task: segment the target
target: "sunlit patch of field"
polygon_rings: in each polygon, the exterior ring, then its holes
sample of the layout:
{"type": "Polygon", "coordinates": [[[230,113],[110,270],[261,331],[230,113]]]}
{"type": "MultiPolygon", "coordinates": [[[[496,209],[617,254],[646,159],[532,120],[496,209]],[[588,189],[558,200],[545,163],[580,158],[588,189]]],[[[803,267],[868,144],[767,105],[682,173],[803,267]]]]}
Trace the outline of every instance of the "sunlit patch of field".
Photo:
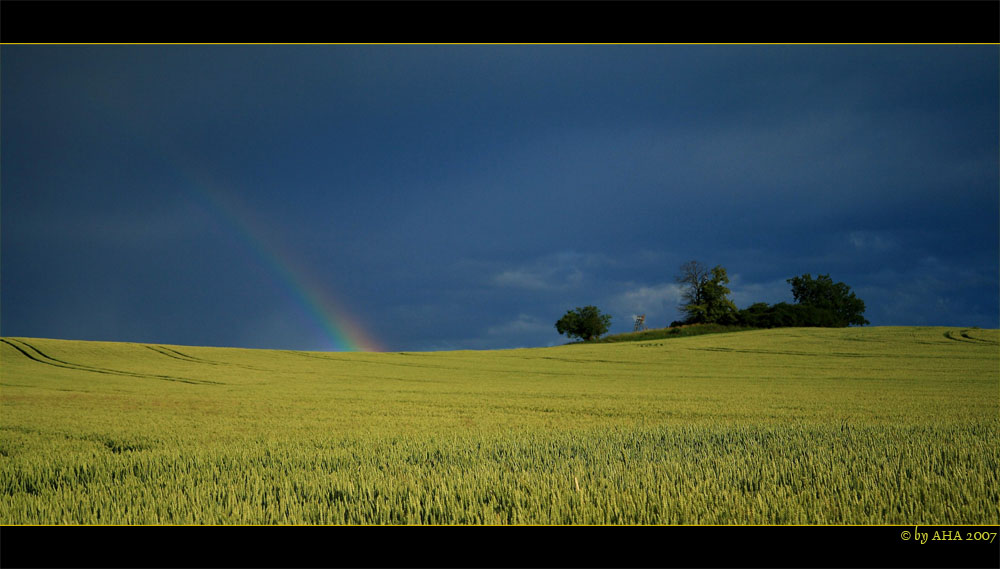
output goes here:
{"type": "Polygon", "coordinates": [[[1000,332],[980,329],[887,327],[836,329],[778,329],[657,340],[516,350],[409,353],[326,353],[10,338],[0,342],[0,523],[15,524],[429,524],[999,524],[1000,332]]]}

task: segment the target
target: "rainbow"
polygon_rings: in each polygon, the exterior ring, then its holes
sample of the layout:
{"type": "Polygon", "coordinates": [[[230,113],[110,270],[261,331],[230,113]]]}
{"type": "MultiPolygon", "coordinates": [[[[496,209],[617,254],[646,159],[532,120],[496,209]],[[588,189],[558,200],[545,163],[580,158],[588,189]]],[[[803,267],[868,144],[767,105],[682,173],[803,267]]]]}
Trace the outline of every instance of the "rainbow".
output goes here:
{"type": "MultiPolygon", "coordinates": [[[[250,249],[273,274],[285,290],[320,329],[325,339],[326,348],[332,351],[386,351],[383,347],[367,333],[356,318],[330,295],[329,287],[313,276],[309,270],[293,261],[294,255],[288,254],[262,224],[256,221],[247,208],[243,207],[232,193],[224,190],[221,184],[214,183],[184,153],[172,152],[150,140],[159,151],[168,169],[177,175],[180,188],[196,202],[201,204],[232,228],[235,234],[242,238],[250,249]]],[[[96,95],[89,101],[102,110],[121,115],[121,108],[96,95]]],[[[148,138],[136,128],[134,133],[137,139],[148,138]]]]}
{"type": "Polygon", "coordinates": [[[218,185],[199,181],[194,185],[200,202],[206,205],[215,215],[224,220],[245,243],[252,252],[283,286],[286,292],[314,322],[322,332],[328,351],[358,351],[377,352],[386,350],[359,324],[358,319],[332,298],[329,292],[329,286],[319,280],[307,268],[293,261],[295,256],[286,252],[277,239],[232,195],[223,191],[218,185]]]}

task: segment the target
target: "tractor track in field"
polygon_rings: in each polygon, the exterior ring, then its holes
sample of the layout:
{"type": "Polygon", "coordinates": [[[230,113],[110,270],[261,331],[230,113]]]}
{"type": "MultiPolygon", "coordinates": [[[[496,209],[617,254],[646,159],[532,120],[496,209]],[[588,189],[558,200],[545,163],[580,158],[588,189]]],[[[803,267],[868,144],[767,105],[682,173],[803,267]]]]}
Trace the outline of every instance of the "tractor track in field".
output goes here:
{"type": "Polygon", "coordinates": [[[147,374],[79,364],[62,360],[49,356],[36,347],[23,340],[16,340],[5,338],[0,338],[0,342],[9,345],[31,360],[39,363],[56,367],[78,371],[85,371],[110,375],[152,379],[203,385],[208,384],[222,384],[215,381],[154,374],[147,374]]]}
{"type": "Polygon", "coordinates": [[[217,362],[195,358],[174,350],[162,346],[142,345],[146,348],[164,356],[191,363],[195,363],[213,365],[224,365],[219,362],[217,362]]]}
{"type": "MultiPolygon", "coordinates": [[[[352,358],[349,363],[359,363],[383,366],[392,366],[413,368],[437,369],[462,371],[468,369],[464,367],[449,366],[434,364],[425,364],[407,363],[384,361],[374,361],[362,359],[352,358]]],[[[344,362],[348,360],[294,351],[285,350],[284,353],[332,362],[344,362]]]]}
{"type": "Polygon", "coordinates": [[[979,345],[985,344],[990,345],[997,346],[999,342],[979,338],[975,338],[969,335],[972,329],[965,329],[960,331],[950,330],[944,333],[943,336],[948,339],[951,340],[964,343],[971,343],[979,345]]]}
{"type": "MultiPolygon", "coordinates": [[[[473,367],[468,366],[412,363],[407,363],[387,361],[374,361],[362,359],[357,359],[351,358],[350,363],[360,363],[381,366],[392,366],[408,368],[431,369],[435,369],[451,371],[467,372],[476,371],[473,367]]],[[[302,352],[285,350],[284,353],[332,362],[339,362],[348,361],[336,358],[302,352]]],[[[529,373],[532,375],[548,375],[559,376],[576,375],[576,372],[559,372],[539,371],[533,370],[522,373],[529,373]]],[[[413,354],[400,353],[400,355],[411,355],[413,354]]],[[[397,378],[387,378],[390,379],[399,379],[397,378]]]]}
{"type": "Polygon", "coordinates": [[[961,332],[961,336],[966,339],[971,341],[993,345],[1000,345],[997,341],[973,337],[969,335],[970,329],[966,329],[961,332]]]}
{"type": "Polygon", "coordinates": [[[213,365],[217,366],[236,367],[258,371],[270,371],[262,368],[240,364],[224,362],[199,358],[185,354],[179,351],[160,345],[155,346],[143,344],[144,347],[164,356],[190,363],[213,365]]]}
{"type": "Polygon", "coordinates": [[[573,363],[585,364],[600,363],[645,366],[656,366],[663,365],[658,362],[626,360],[615,360],[592,358],[574,358],[551,356],[515,356],[519,359],[529,360],[534,359],[546,360],[573,363]]]}
{"type": "MultiPolygon", "coordinates": [[[[695,351],[723,353],[784,356],[852,358],[905,359],[909,360],[916,359],[940,359],[944,357],[951,358],[970,358],[975,356],[949,356],[879,352],[864,353],[852,352],[798,351],[719,347],[698,347],[689,349],[695,351]]],[[[979,345],[988,344],[997,345],[996,343],[985,340],[978,340],[974,338],[957,338],[950,336],[951,332],[947,332],[943,335],[950,340],[956,341],[966,344],[979,345]]]]}

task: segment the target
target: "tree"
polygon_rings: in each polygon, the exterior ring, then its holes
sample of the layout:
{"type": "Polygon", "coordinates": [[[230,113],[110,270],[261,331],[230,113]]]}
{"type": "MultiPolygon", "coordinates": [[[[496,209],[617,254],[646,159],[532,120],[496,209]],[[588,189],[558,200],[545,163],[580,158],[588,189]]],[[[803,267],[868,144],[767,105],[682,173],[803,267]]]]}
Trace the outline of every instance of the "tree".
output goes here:
{"type": "Polygon", "coordinates": [[[681,266],[681,274],[677,276],[677,282],[686,287],[682,295],[683,304],[678,307],[685,315],[684,323],[727,323],[735,318],[737,307],[727,296],[732,292],[726,286],[730,281],[723,266],[717,266],[710,270],[700,262],[692,260],[681,266]]]}
{"type": "Polygon", "coordinates": [[[786,280],[792,285],[793,297],[798,304],[828,311],[834,315],[835,327],[846,327],[852,325],[867,325],[871,323],[862,316],[866,308],[864,302],[851,292],[850,287],[842,282],[834,283],[829,275],[820,275],[814,280],[809,273],[786,280]]]}
{"type": "Polygon", "coordinates": [[[789,304],[784,302],[773,305],[760,302],[740,311],[737,316],[738,325],[760,328],[795,327],[838,327],[839,319],[833,311],[802,304],[789,304]]]}
{"type": "Polygon", "coordinates": [[[565,334],[570,338],[578,337],[585,341],[589,341],[607,333],[610,328],[611,316],[602,314],[594,305],[584,307],[578,307],[574,310],[570,310],[554,325],[560,334],[565,334]]]}

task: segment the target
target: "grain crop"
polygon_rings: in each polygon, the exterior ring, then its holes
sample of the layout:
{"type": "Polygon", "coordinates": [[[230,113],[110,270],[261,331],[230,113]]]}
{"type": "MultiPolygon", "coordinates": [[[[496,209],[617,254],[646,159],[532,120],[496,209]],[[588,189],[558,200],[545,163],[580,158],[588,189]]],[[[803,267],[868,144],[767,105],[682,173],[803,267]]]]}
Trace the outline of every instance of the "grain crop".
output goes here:
{"type": "Polygon", "coordinates": [[[761,330],[657,340],[496,351],[329,353],[16,338],[0,339],[0,524],[999,524],[1000,336],[997,330],[926,327],[761,330]]]}

